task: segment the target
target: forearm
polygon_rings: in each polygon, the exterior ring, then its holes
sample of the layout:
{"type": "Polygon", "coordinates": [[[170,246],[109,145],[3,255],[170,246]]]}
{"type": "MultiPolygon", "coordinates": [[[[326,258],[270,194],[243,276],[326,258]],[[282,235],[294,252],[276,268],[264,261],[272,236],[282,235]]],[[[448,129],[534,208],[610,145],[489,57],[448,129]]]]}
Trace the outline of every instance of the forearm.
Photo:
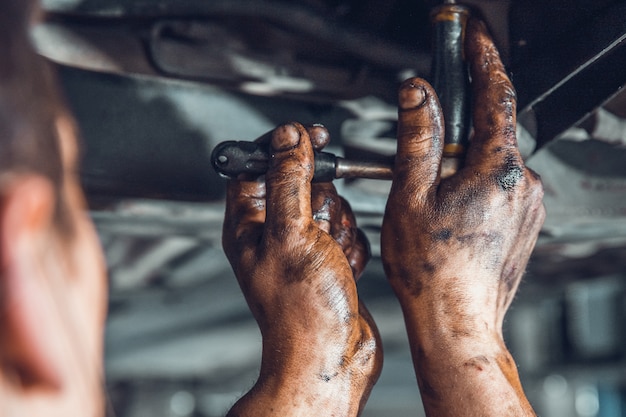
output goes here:
{"type": "MultiPolygon", "coordinates": [[[[461,415],[468,416],[531,416],[535,415],[523,391],[515,363],[503,342],[501,330],[497,323],[489,322],[481,317],[457,315],[456,320],[454,310],[450,308],[447,315],[437,312],[433,314],[423,307],[415,308],[419,303],[402,302],[415,370],[422,398],[427,415],[440,417],[461,415]]],[[[425,303],[432,306],[438,303],[425,303]]]]}
{"type": "Polygon", "coordinates": [[[342,367],[338,363],[336,368],[331,370],[326,366],[320,366],[314,365],[305,358],[297,364],[276,367],[273,363],[282,362],[279,357],[269,363],[263,364],[259,379],[253,388],[234,405],[226,417],[260,417],[269,416],[308,417],[331,416],[344,417],[358,415],[363,393],[342,367]]]}
{"type": "Polygon", "coordinates": [[[475,350],[452,354],[441,349],[437,355],[430,356],[421,351],[418,346],[413,346],[413,353],[416,373],[425,410],[427,415],[441,417],[458,415],[483,417],[490,416],[531,416],[535,415],[523,392],[514,362],[506,349],[495,351],[490,347],[480,350],[475,350]]]}
{"type": "Polygon", "coordinates": [[[259,379],[253,388],[237,402],[228,415],[229,417],[298,416],[332,416],[341,417],[356,416],[360,413],[379,374],[382,363],[380,344],[377,334],[365,323],[365,319],[360,317],[358,330],[346,342],[332,341],[331,336],[318,340],[322,332],[311,331],[313,337],[305,339],[281,337],[264,333],[263,355],[259,379]]]}
{"type": "Polygon", "coordinates": [[[236,403],[226,417],[248,417],[283,416],[287,417],[352,416],[358,415],[360,399],[350,399],[350,391],[345,384],[328,383],[324,386],[320,382],[315,380],[315,376],[302,379],[280,378],[273,382],[265,381],[259,383],[236,403]]]}

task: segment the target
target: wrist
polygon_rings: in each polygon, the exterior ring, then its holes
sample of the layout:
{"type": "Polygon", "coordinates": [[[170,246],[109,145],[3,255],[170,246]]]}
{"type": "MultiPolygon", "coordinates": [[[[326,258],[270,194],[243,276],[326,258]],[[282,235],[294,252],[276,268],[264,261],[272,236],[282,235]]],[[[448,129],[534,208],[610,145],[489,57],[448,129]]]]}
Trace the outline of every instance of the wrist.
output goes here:
{"type": "Polygon", "coordinates": [[[357,416],[364,393],[357,390],[350,380],[340,373],[330,375],[308,366],[303,360],[300,367],[296,368],[282,366],[278,370],[272,367],[269,371],[265,363],[262,367],[260,376],[254,387],[243,397],[234,406],[228,416],[233,417],[253,416],[258,417],[283,415],[304,416],[326,415],[347,416],[357,416]]]}
{"type": "Polygon", "coordinates": [[[501,288],[499,288],[500,278],[495,276],[490,272],[481,271],[471,267],[443,266],[427,271],[416,271],[416,266],[412,265],[399,271],[388,271],[387,277],[396,294],[404,313],[408,330],[421,336],[435,339],[457,337],[491,339],[493,334],[501,335],[502,319],[506,310],[501,303],[501,288]]]}
{"type": "Polygon", "coordinates": [[[412,346],[414,358],[414,366],[426,414],[446,417],[462,415],[500,416],[504,415],[535,416],[534,412],[525,397],[514,360],[503,343],[492,343],[486,345],[480,344],[442,349],[427,354],[412,346]],[[469,410],[466,402],[468,398],[472,398],[469,410]]]}
{"type": "Polygon", "coordinates": [[[488,311],[481,311],[479,307],[473,309],[465,305],[465,309],[450,305],[437,299],[433,301],[429,300],[419,300],[425,302],[417,303],[401,303],[405,319],[405,323],[409,337],[412,342],[424,344],[424,347],[432,346],[433,350],[450,349],[461,346],[473,346],[477,347],[492,346],[502,343],[503,339],[500,321],[496,319],[494,312],[489,310],[484,303],[480,304],[488,311]]]}
{"type": "Polygon", "coordinates": [[[487,302],[469,298],[464,294],[459,295],[450,290],[440,291],[433,294],[426,293],[427,289],[420,297],[399,298],[404,315],[407,332],[413,353],[419,353],[421,357],[435,358],[439,360],[451,360],[456,357],[457,362],[462,360],[479,352],[483,355],[492,356],[499,355],[505,350],[502,332],[502,327],[494,308],[489,306],[487,302]]]}
{"type": "Polygon", "coordinates": [[[379,374],[382,358],[378,339],[373,336],[354,343],[343,343],[327,341],[326,345],[308,344],[302,341],[280,339],[276,340],[264,335],[263,351],[260,375],[255,387],[248,396],[248,400],[242,399],[242,404],[249,402],[252,406],[259,401],[265,401],[281,407],[290,408],[270,415],[327,415],[348,416],[357,415],[361,406],[367,398],[379,374]],[[298,414],[293,410],[307,410],[298,414]]]}
{"type": "Polygon", "coordinates": [[[493,358],[508,354],[508,350],[505,345],[502,337],[498,334],[484,332],[479,334],[466,332],[465,330],[447,329],[441,332],[419,333],[409,331],[409,341],[411,350],[414,354],[418,354],[420,363],[430,363],[434,366],[457,366],[469,360],[474,357],[482,357],[493,358]]]}

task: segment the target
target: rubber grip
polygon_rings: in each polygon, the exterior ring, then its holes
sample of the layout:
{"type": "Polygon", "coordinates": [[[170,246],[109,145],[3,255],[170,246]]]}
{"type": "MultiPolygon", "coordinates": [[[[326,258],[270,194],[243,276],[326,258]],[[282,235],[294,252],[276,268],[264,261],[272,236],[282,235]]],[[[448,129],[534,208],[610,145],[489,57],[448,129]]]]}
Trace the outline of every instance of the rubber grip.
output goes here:
{"type": "MultiPolygon", "coordinates": [[[[265,174],[269,167],[269,145],[254,142],[240,141],[225,141],[217,145],[212,152],[211,162],[216,172],[221,176],[228,179],[234,179],[253,180],[265,174]]],[[[315,151],[314,170],[313,182],[326,182],[331,181],[335,178],[336,168],[336,159],[335,155],[328,153],[315,151]]]]}
{"type": "Polygon", "coordinates": [[[470,98],[468,68],[465,58],[464,49],[465,30],[470,13],[469,7],[453,4],[446,4],[435,8],[431,13],[431,20],[433,27],[434,42],[433,49],[433,59],[431,73],[431,82],[438,96],[443,112],[445,124],[445,140],[444,157],[462,156],[468,142],[470,119],[470,98]]]}

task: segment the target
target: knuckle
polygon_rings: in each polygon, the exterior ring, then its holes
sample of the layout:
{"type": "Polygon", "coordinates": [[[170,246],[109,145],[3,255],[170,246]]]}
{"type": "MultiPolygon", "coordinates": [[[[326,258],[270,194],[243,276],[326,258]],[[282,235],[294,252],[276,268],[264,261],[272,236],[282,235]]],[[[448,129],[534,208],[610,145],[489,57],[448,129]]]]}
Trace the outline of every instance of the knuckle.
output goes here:
{"type": "Polygon", "coordinates": [[[544,194],[544,188],[542,182],[538,181],[534,181],[532,188],[534,196],[539,200],[543,200],[544,194]]]}
{"type": "Polygon", "coordinates": [[[515,89],[513,85],[507,75],[502,71],[497,71],[497,79],[494,83],[499,92],[500,101],[503,103],[515,103],[517,100],[517,94],[515,89]]]}
{"type": "Polygon", "coordinates": [[[544,220],[545,220],[547,215],[546,207],[542,202],[541,205],[539,207],[538,213],[539,217],[539,221],[543,224],[544,220]]]}
{"type": "Polygon", "coordinates": [[[492,42],[483,42],[482,47],[478,56],[478,62],[480,66],[483,70],[488,71],[494,66],[502,66],[499,52],[495,46],[492,42]]]}
{"type": "Polygon", "coordinates": [[[526,171],[531,183],[533,184],[537,184],[536,186],[543,188],[543,185],[541,177],[537,172],[530,168],[526,167],[526,171]]]}
{"type": "Polygon", "coordinates": [[[524,166],[519,157],[511,152],[506,156],[503,164],[495,171],[495,180],[501,190],[506,191],[511,191],[517,187],[524,177],[524,166]]]}
{"type": "MultiPolygon", "coordinates": [[[[507,127],[512,128],[512,130],[515,134],[515,127],[514,118],[516,111],[517,99],[517,95],[515,90],[508,78],[500,78],[495,84],[496,91],[494,101],[497,107],[502,114],[507,127]]],[[[502,77],[506,77],[504,74],[502,77]]]]}
{"type": "Polygon", "coordinates": [[[540,177],[537,173],[530,169],[526,167],[526,176],[529,190],[531,195],[537,200],[542,201],[544,194],[544,190],[543,183],[540,177]]]}
{"type": "MultiPolygon", "coordinates": [[[[518,143],[517,142],[517,137],[516,128],[514,124],[512,123],[505,123],[504,127],[502,129],[501,134],[505,140],[505,143],[514,144],[518,143]]],[[[515,145],[509,145],[516,149],[517,151],[517,146],[515,145]]]]}
{"type": "Polygon", "coordinates": [[[398,125],[398,136],[402,138],[418,138],[420,139],[413,140],[411,144],[415,146],[424,146],[429,147],[432,142],[438,143],[441,139],[441,134],[440,129],[430,126],[417,125],[408,123],[404,123],[398,125]]]}

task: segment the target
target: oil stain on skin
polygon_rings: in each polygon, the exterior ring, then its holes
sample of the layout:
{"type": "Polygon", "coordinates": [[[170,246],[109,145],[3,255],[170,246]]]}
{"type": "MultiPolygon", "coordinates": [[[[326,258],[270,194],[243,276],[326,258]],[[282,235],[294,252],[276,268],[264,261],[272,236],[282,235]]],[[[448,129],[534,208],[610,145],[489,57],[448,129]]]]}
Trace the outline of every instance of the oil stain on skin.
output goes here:
{"type": "Polygon", "coordinates": [[[319,376],[321,380],[325,382],[329,382],[333,379],[339,374],[337,372],[333,374],[332,375],[327,373],[321,373],[319,376]]]}
{"type": "Polygon", "coordinates": [[[514,263],[506,266],[504,270],[501,278],[501,282],[503,282],[506,288],[506,293],[509,294],[513,292],[518,283],[518,279],[519,273],[516,263],[512,262],[514,263]]]}
{"type": "Polygon", "coordinates": [[[422,270],[427,273],[431,274],[435,272],[436,268],[432,263],[428,262],[423,262],[422,265],[422,270]]]}
{"type": "MultiPolygon", "coordinates": [[[[423,398],[424,399],[429,401],[438,402],[442,400],[441,395],[437,391],[430,383],[427,376],[423,375],[420,371],[417,376],[419,386],[421,387],[420,391],[423,398]]],[[[416,364],[425,364],[427,360],[425,353],[421,348],[417,347],[415,351],[413,356],[417,358],[416,364]]]]}
{"type": "Polygon", "coordinates": [[[332,217],[331,214],[333,211],[335,201],[330,197],[326,196],[324,200],[319,209],[314,212],[313,217],[314,221],[326,221],[330,222],[332,217]]]}
{"type": "Polygon", "coordinates": [[[422,282],[411,275],[408,270],[402,269],[402,278],[407,288],[412,296],[416,298],[420,296],[423,290],[423,286],[422,282]]]}
{"type": "MultiPolygon", "coordinates": [[[[423,290],[423,284],[420,280],[415,278],[408,267],[403,264],[397,263],[391,265],[387,262],[383,260],[383,263],[385,271],[396,271],[392,274],[399,277],[403,286],[407,289],[410,295],[416,298],[420,296],[423,290]]],[[[407,260],[407,265],[413,265],[417,262],[420,262],[413,259],[407,260]]]]}
{"type": "Polygon", "coordinates": [[[502,167],[496,174],[496,181],[500,188],[505,191],[509,191],[513,189],[520,181],[523,177],[524,173],[523,169],[520,165],[518,159],[511,155],[510,155],[505,159],[505,163],[502,167]]]}
{"type": "Polygon", "coordinates": [[[464,363],[464,366],[476,369],[478,371],[483,371],[485,367],[490,365],[490,362],[488,358],[482,355],[481,356],[477,356],[473,358],[472,358],[464,363]]]}
{"type": "Polygon", "coordinates": [[[452,232],[450,229],[446,228],[433,233],[432,235],[432,239],[436,241],[448,241],[452,236],[452,232]]]}

